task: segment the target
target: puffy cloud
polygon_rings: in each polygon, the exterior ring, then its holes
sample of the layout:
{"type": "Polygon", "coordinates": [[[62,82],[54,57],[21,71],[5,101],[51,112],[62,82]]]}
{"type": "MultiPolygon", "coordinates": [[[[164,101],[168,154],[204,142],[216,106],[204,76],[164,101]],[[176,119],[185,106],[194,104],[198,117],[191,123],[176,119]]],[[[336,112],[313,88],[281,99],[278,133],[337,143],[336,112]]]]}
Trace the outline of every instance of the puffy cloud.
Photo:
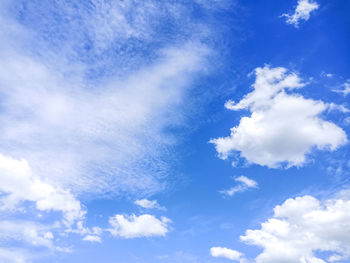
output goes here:
{"type": "Polygon", "coordinates": [[[235,250],[229,249],[225,247],[212,247],[210,250],[210,252],[211,256],[216,257],[221,257],[229,259],[233,261],[236,261],[245,262],[245,259],[243,258],[243,254],[235,250]]]}
{"type": "Polygon", "coordinates": [[[165,236],[168,231],[169,231],[168,226],[171,220],[165,217],[158,219],[152,215],[145,214],[138,216],[134,215],[128,216],[117,214],[109,219],[109,222],[112,227],[109,231],[113,236],[127,238],[149,237],[154,236],[165,236]]]}
{"type": "Polygon", "coordinates": [[[266,66],[262,68],[255,69],[256,80],[253,86],[254,90],[248,94],[238,103],[231,101],[226,102],[225,107],[231,110],[238,110],[247,109],[251,112],[251,116],[241,118],[239,125],[232,128],[230,137],[222,137],[210,140],[215,146],[220,158],[225,159],[235,151],[239,151],[241,156],[245,158],[248,162],[275,168],[285,164],[288,166],[300,166],[304,164],[306,160],[306,155],[310,153],[313,148],[322,149],[334,150],[348,141],[345,133],[342,129],[331,122],[322,119],[318,116],[327,109],[332,108],[330,105],[323,102],[310,99],[306,99],[301,95],[293,93],[288,93],[287,90],[299,89],[305,85],[296,74],[287,72],[287,69],[281,67],[273,68],[266,66]]]}
{"type": "Polygon", "coordinates": [[[150,209],[157,209],[164,210],[165,208],[159,205],[157,201],[157,200],[140,199],[139,199],[135,201],[135,204],[143,208],[150,209]]]}
{"type": "Polygon", "coordinates": [[[75,221],[84,218],[85,212],[82,208],[80,203],[70,192],[51,185],[43,181],[38,177],[33,174],[26,160],[22,159],[18,160],[0,154],[0,178],[1,182],[0,187],[0,192],[3,194],[0,198],[1,205],[0,208],[2,211],[7,210],[13,210],[19,207],[20,203],[27,201],[34,202],[38,210],[50,212],[51,211],[58,211],[62,212],[65,224],[68,226],[72,225],[75,221]]]}
{"type": "Polygon", "coordinates": [[[238,185],[227,190],[221,191],[222,193],[227,195],[232,196],[236,193],[241,192],[243,192],[249,189],[250,188],[256,188],[258,187],[258,183],[256,181],[249,178],[245,176],[240,176],[236,178],[235,177],[235,181],[239,183],[238,185]]]}
{"type": "Polygon", "coordinates": [[[276,263],[285,262],[316,263],[333,262],[350,259],[350,203],[349,199],[345,199],[337,198],[325,200],[319,200],[311,196],[303,196],[292,199],[288,199],[281,205],[275,206],[273,217],[261,224],[261,228],[257,230],[247,230],[244,236],[241,236],[241,240],[245,243],[262,247],[264,251],[255,258],[256,263],[276,263]]]}
{"type": "Polygon", "coordinates": [[[283,17],[286,17],[286,22],[295,26],[296,27],[300,26],[299,25],[300,20],[305,20],[305,21],[309,20],[311,12],[318,9],[319,7],[318,3],[314,1],[310,0],[298,0],[298,4],[294,13],[295,14],[282,14],[283,17]]]}

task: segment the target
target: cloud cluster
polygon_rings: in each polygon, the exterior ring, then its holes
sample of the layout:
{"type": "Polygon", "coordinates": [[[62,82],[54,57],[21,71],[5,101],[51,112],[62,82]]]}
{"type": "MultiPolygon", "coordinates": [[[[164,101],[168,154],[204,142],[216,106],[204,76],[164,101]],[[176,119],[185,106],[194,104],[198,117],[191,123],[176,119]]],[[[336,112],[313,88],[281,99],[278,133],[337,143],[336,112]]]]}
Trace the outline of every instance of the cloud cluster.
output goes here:
{"type": "Polygon", "coordinates": [[[152,215],[145,214],[138,216],[134,215],[128,216],[117,214],[109,219],[109,222],[112,228],[109,229],[110,233],[115,237],[130,238],[146,237],[157,236],[164,236],[169,230],[169,224],[171,220],[165,217],[159,219],[152,215]]]}
{"type": "Polygon", "coordinates": [[[258,183],[256,181],[249,178],[245,176],[240,176],[238,177],[234,179],[234,180],[239,183],[235,186],[227,190],[221,191],[222,193],[227,195],[232,196],[236,193],[241,192],[243,192],[251,188],[256,188],[258,187],[258,183]]]}
{"type": "Polygon", "coordinates": [[[286,17],[286,23],[291,24],[298,28],[300,20],[305,20],[305,21],[309,20],[311,12],[317,10],[319,7],[318,3],[317,3],[312,0],[298,0],[298,4],[293,14],[282,14],[282,17],[286,17]]]}
{"type": "Polygon", "coordinates": [[[253,91],[245,96],[240,102],[236,103],[232,101],[226,102],[225,107],[231,110],[237,110],[248,109],[252,114],[248,117],[242,117],[238,126],[232,127],[230,136],[226,137],[222,137],[210,140],[215,146],[220,158],[225,159],[229,157],[233,152],[238,151],[248,162],[266,166],[273,168],[279,167],[284,164],[288,166],[302,166],[306,161],[306,155],[310,153],[314,148],[323,149],[334,150],[347,142],[347,137],[344,131],[333,123],[322,119],[320,115],[329,108],[331,104],[327,104],[323,102],[305,98],[301,95],[287,92],[292,90],[301,88],[305,85],[295,73],[288,72],[287,69],[282,67],[272,68],[266,66],[263,68],[255,68],[256,81],[253,85],[253,91]]]}
{"type": "MultiPolygon", "coordinates": [[[[196,38],[192,38],[191,14],[179,12],[185,9],[183,4],[170,2],[160,4],[156,1],[108,1],[100,0],[71,2],[67,0],[48,2],[34,0],[14,2],[5,0],[0,2],[0,84],[0,182],[0,214],[7,226],[18,216],[22,219],[21,226],[33,226],[33,233],[24,228],[18,227],[41,246],[53,250],[66,250],[56,246],[56,235],[60,234],[60,240],[69,239],[70,234],[78,234],[87,242],[101,242],[102,234],[105,230],[97,227],[90,229],[84,226],[86,209],[79,200],[82,196],[104,196],[127,194],[148,194],[164,189],[164,179],[170,166],[169,161],[175,141],[166,128],[182,125],[184,121],[182,113],[188,90],[194,76],[204,71],[210,50],[196,38]],[[164,22],[172,24],[173,33],[170,39],[162,33],[164,22]],[[183,27],[183,15],[188,16],[187,27],[183,27]],[[44,225],[39,225],[32,222],[41,220],[44,225]],[[186,36],[178,33],[188,31],[186,36]]],[[[158,219],[150,215],[144,215],[129,221],[118,218],[110,221],[121,226],[111,232],[130,237],[139,236],[166,235],[168,222],[166,218],[158,219]],[[126,234],[127,222],[140,228],[140,234],[126,234]],[[153,226],[148,232],[141,227],[153,226]]],[[[18,253],[17,262],[24,262],[33,253],[21,251],[22,247],[33,245],[23,235],[20,242],[10,242],[6,249],[0,249],[0,260],[7,261],[14,253],[18,253]]],[[[18,233],[7,234],[6,229],[0,228],[0,235],[16,237],[18,233]]]]}
{"type": "Polygon", "coordinates": [[[303,196],[292,199],[288,199],[281,205],[275,207],[273,217],[261,224],[261,228],[257,230],[247,230],[244,236],[241,236],[241,240],[245,243],[258,246],[263,248],[263,252],[256,257],[255,262],[262,263],[299,262],[318,263],[333,262],[350,259],[350,201],[347,199],[337,198],[325,200],[319,200],[311,196],[303,196]]]}

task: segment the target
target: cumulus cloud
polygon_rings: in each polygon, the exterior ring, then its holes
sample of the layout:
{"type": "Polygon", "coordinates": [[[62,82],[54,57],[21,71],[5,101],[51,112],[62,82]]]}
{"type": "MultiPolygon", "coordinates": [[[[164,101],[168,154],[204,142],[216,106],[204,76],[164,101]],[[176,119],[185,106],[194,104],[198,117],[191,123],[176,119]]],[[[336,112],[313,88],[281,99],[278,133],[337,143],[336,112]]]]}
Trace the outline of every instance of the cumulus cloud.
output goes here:
{"type": "Polygon", "coordinates": [[[246,262],[244,258],[243,259],[243,254],[235,250],[229,249],[225,247],[212,247],[210,250],[210,252],[211,256],[216,257],[221,257],[226,258],[233,261],[246,262]]]}
{"type": "Polygon", "coordinates": [[[258,187],[258,183],[256,181],[249,178],[245,176],[240,176],[238,177],[234,179],[234,180],[239,183],[235,186],[227,190],[221,191],[222,193],[227,195],[232,196],[236,193],[241,192],[243,192],[251,188],[256,188],[258,187]]]}
{"type": "Polygon", "coordinates": [[[298,0],[298,4],[293,14],[282,14],[282,17],[286,17],[286,23],[294,25],[297,28],[299,25],[300,20],[305,20],[305,21],[309,20],[311,12],[317,10],[319,7],[318,3],[314,1],[310,0],[298,0]]]}
{"type": "Polygon", "coordinates": [[[350,259],[350,201],[346,199],[337,198],[325,200],[319,200],[311,196],[303,196],[292,199],[288,199],[281,205],[274,207],[274,216],[261,224],[261,228],[257,230],[247,230],[245,235],[241,236],[241,241],[250,245],[255,245],[264,249],[255,259],[256,263],[276,263],[285,262],[316,263],[335,262],[350,259]]]}
{"type": "Polygon", "coordinates": [[[27,161],[23,159],[17,160],[0,154],[0,181],[1,179],[0,189],[1,194],[0,201],[1,205],[0,208],[2,211],[19,209],[21,203],[30,201],[35,203],[36,209],[47,212],[54,211],[62,212],[65,224],[68,226],[72,225],[74,222],[83,218],[85,214],[85,212],[82,208],[80,203],[70,192],[51,185],[43,181],[37,176],[32,173],[27,161]]]}
{"type": "Polygon", "coordinates": [[[169,223],[172,221],[164,216],[159,219],[152,215],[145,214],[138,216],[134,215],[128,216],[117,214],[109,219],[109,222],[112,228],[108,229],[113,236],[125,238],[129,239],[130,238],[148,237],[155,236],[165,236],[169,230],[169,223]]]}
{"type": "Polygon", "coordinates": [[[157,200],[140,199],[139,199],[135,201],[135,204],[143,208],[150,209],[157,209],[164,210],[165,208],[159,205],[159,202],[158,204],[157,200]]]}
{"type": "Polygon", "coordinates": [[[284,164],[288,166],[302,166],[306,161],[306,155],[311,153],[312,149],[327,149],[332,151],[347,142],[347,137],[344,131],[332,122],[323,120],[319,115],[331,107],[331,104],[304,98],[302,95],[288,92],[306,86],[295,73],[291,73],[282,67],[272,68],[266,66],[262,68],[255,68],[256,81],[253,85],[254,90],[237,103],[230,101],[226,102],[225,107],[231,110],[237,110],[248,109],[252,114],[248,117],[242,117],[239,124],[231,129],[231,134],[227,137],[222,137],[210,140],[215,146],[220,158],[227,159],[232,153],[237,152],[249,162],[274,168],[279,167],[284,164]]]}

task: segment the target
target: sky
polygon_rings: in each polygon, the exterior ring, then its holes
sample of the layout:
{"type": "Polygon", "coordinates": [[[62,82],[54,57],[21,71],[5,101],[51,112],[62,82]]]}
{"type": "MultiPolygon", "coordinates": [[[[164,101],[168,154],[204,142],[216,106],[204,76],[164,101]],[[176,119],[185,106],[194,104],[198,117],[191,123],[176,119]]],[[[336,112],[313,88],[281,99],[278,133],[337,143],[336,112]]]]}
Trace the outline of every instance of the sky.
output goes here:
{"type": "Polygon", "coordinates": [[[346,0],[245,0],[146,0],[142,1],[124,0],[2,0],[0,7],[0,263],[92,262],[115,263],[221,263],[229,262],[250,263],[350,263],[350,38],[350,2],[346,0]]]}

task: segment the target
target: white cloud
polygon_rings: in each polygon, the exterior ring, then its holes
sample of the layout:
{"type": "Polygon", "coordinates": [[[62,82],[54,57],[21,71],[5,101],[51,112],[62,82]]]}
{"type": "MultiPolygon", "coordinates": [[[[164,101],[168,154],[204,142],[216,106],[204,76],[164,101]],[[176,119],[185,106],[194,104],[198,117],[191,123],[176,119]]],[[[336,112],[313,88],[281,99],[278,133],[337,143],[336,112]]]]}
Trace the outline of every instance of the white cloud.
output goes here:
{"type": "Polygon", "coordinates": [[[309,20],[311,12],[316,10],[320,7],[319,6],[315,1],[309,0],[298,0],[298,4],[295,11],[293,15],[287,14],[282,14],[282,16],[287,18],[286,21],[289,24],[291,24],[298,28],[300,20],[305,20],[305,21],[309,20]]]}
{"type": "Polygon", "coordinates": [[[243,192],[249,189],[250,188],[256,188],[258,187],[258,183],[255,181],[245,176],[240,176],[236,178],[235,177],[235,181],[239,183],[239,184],[227,190],[221,191],[221,193],[231,196],[232,196],[236,193],[241,192],[243,192]]]}
{"type": "Polygon", "coordinates": [[[311,196],[304,196],[286,200],[282,205],[274,207],[274,216],[261,224],[261,228],[257,230],[247,230],[244,236],[241,236],[241,240],[245,243],[262,247],[264,251],[256,257],[255,262],[260,263],[276,263],[285,262],[316,263],[334,262],[342,260],[346,260],[350,258],[350,203],[349,199],[342,199],[338,198],[325,200],[319,200],[311,196]],[[319,252],[328,252],[326,253],[317,253],[319,252]]]}
{"type": "Polygon", "coordinates": [[[305,98],[299,94],[289,93],[286,91],[303,87],[304,85],[296,74],[287,72],[287,69],[281,67],[273,68],[266,66],[263,68],[258,68],[255,70],[256,80],[253,86],[254,90],[248,94],[238,103],[231,101],[226,102],[225,107],[231,110],[236,110],[247,109],[251,112],[251,116],[247,117],[242,117],[238,126],[231,128],[231,135],[227,137],[223,137],[210,140],[215,146],[220,158],[225,159],[229,157],[234,151],[238,151],[248,162],[275,168],[285,164],[289,167],[292,166],[301,166],[305,163],[307,154],[311,154],[312,148],[334,150],[348,141],[345,133],[342,129],[331,122],[321,119],[320,114],[331,106],[323,102],[305,98]]]}
{"type": "Polygon", "coordinates": [[[350,81],[349,81],[347,82],[342,85],[343,87],[343,89],[332,90],[334,91],[332,92],[335,92],[343,94],[345,98],[349,93],[350,95],[350,81]]]}
{"type": "Polygon", "coordinates": [[[245,185],[250,188],[254,188],[257,187],[258,183],[255,181],[245,176],[240,176],[236,178],[235,177],[235,181],[243,183],[245,185]]]}
{"type": "Polygon", "coordinates": [[[101,243],[101,237],[92,235],[88,235],[84,237],[83,240],[85,241],[94,242],[101,243]]]}
{"type": "Polygon", "coordinates": [[[32,222],[15,220],[17,221],[0,221],[0,240],[5,241],[14,240],[37,247],[46,247],[50,249],[55,249],[53,242],[52,243],[53,234],[49,231],[50,227],[32,222]]]}
{"type": "Polygon", "coordinates": [[[143,208],[150,209],[157,209],[164,210],[165,208],[159,205],[157,201],[157,200],[140,199],[139,199],[135,201],[135,204],[143,208]]]}
{"type": "Polygon", "coordinates": [[[212,247],[210,250],[210,252],[211,256],[216,257],[221,257],[229,259],[233,261],[236,261],[245,262],[245,259],[243,258],[243,254],[235,250],[229,249],[225,247],[212,247]]]}
{"type": "Polygon", "coordinates": [[[168,226],[171,220],[165,217],[158,219],[152,215],[145,214],[138,216],[135,215],[127,216],[117,214],[109,219],[109,222],[112,227],[109,231],[113,236],[127,238],[149,237],[154,236],[165,236],[168,231],[169,231],[168,226]]]}
{"type": "Polygon", "coordinates": [[[33,174],[26,160],[18,160],[4,156],[0,152],[0,192],[3,194],[0,198],[1,203],[0,208],[2,211],[7,210],[14,210],[19,208],[21,203],[27,201],[34,202],[38,210],[50,212],[51,211],[59,211],[63,213],[64,223],[68,226],[72,225],[75,221],[84,218],[85,212],[82,208],[80,203],[70,192],[51,185],[43,181],[38,177],[33,174]]]}
{"type": "Polygon", "coordinates": [[[13,263],[26,263],[30,262],[30,255],[25,251],[17,249],[5,248],[0,248],[0,262],[13,263]]]}

